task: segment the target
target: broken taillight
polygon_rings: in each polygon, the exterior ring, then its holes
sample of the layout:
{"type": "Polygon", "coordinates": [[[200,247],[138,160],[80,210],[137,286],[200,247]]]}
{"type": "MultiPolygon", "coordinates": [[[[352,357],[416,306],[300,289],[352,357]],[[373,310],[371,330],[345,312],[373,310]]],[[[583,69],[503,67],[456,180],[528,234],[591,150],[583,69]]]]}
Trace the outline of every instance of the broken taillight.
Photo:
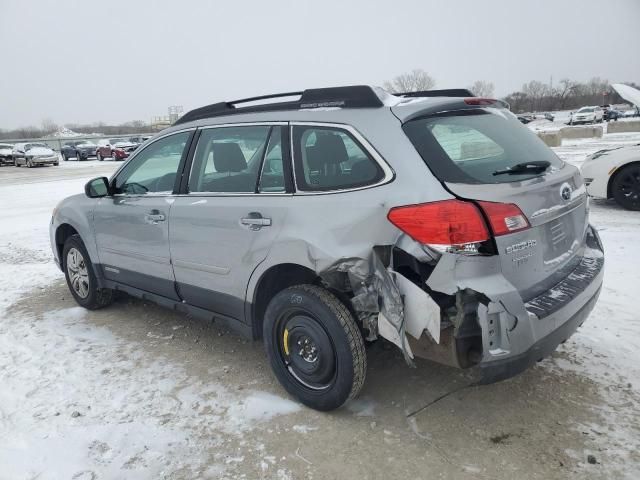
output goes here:
{"type": "Polygon", "coordinates": [[[484,211],[492,232],[496,236],[513,233],[530,227],[528,220],[516,205],[491,202],[478,202],[480,207],[469,201],[452,199],[443,201],[397,207],[392,208],[388,214],[388,220],[405,233],[418,242],[442,249],[464,253],[477,253],[482,242],[489,240],[490,236],[489,230],[480,208],[484,211]]]}

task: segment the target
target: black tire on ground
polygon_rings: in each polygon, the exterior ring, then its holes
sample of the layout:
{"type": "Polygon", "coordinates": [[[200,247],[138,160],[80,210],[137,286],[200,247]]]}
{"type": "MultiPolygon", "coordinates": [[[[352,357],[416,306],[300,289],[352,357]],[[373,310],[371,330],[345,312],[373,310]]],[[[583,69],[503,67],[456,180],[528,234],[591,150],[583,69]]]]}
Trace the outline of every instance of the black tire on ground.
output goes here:
{"type": "Polygon", "coordinates": [[[55,162],[54,164],[53,162],[53,166],[59,166],[59,162],[55,162]]]}
{"type": "Polygon", "coordinates": [[[68,161],[68,156],[66,154],[62,154],[63,160],[64,161],[68,161]]]}
{"type": "Polygon", "coordinates": [[[616,202],[625,209],[639,211],[640,209],[640,164],[631,164],[622,168],[617,172],[612,180],[611,187],[611,192],[616,202]]]}
{"type": "Polygon", "coordinates": [[[95,275],[94,268],[80,235],[76,234],[69,237],[66,241],[63,248],[61,261],[69,289],[76,302],[81,306],[90,310],[100,309],[112,303],[113,299],[113,290],[109,289],[101,289],[97,288],[97,280],[95,275]],[[86,266],[87,277],[86,275],[87,288],[88,294],[84,297],[78,294],[71,282],[70,273],[68,266],[68,260],[69,252],[73,249],[79,252],[82,258],[82,265],[86,266]]]}
{"type": "Polygon", "coordinates": [[[358,394],[364,383],[366,372],[366,357],[364,341],[354,317],[344,303],[326,289],[318,286],[305,284],[288,288],[275,295],[266,309],[263,326],[264,343],[273,371],[284,388],[304,404],[319,411],[328,411],[338,408],[358,394]]]}

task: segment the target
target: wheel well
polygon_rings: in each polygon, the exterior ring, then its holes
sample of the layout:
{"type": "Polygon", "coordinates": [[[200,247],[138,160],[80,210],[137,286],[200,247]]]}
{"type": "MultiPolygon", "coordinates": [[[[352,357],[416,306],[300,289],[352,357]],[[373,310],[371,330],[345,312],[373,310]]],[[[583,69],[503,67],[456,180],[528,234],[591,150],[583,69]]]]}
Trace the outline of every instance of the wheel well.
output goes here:
{"type": "Polygon", "coordinates": [[[311,284],[316,284],[320,281],[318,275],[312,270],[297,264],[280,264],[270,268],[264,272],[257,285],[255,291],[251,317],[254,340],[262,338],[262,329],[264,314],[270,300],[279,292],[291,286],[304,283],[311,284]]]}
{"type": "Polygon", "coordinates": [[[71,236],[78,233],[71,225],[67,224],[61,224],[57,229],[55,235],[55,240],[58,256],[62,264],[62,253],[66,240],[71,236]]]}
{"type": "Polygon", "coordinates": [[[630,165],[640,165],[640,161],[633,161],[628,163],[627,163],[620,167],[616,169],[614,173],[609,179],[607,186],[607,198],[613,198],[613,195],[611,189],[613,181],[613,180],[619,173],[621,171],[625,168],[630,165]]]}

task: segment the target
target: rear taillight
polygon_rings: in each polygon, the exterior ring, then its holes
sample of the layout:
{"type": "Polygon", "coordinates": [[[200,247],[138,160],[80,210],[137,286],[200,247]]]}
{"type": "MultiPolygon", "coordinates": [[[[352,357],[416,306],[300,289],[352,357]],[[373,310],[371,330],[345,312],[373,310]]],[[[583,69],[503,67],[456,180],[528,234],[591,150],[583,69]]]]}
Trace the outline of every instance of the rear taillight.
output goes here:
{"type": "Polygon", "coordinates": [[[489,233],[480,211],[473,203],[457,200],[446,200],[437,202],[397,207],[391,209],[388,214],[388,220],[412,238],[420,243],[434,245],[447,245],[451,246],[482,242],[489,239],[489,233]]]}
{"type": "Polygon", "coordinates": [[[517,205],[513,204],[480,201],[479,203],[489,221],[493,234],[496,236],[512,233],[526,229],[531,227],[526,217],[517,205]]]}
{"type": "Polygon", "coordinates": [[[497,236],[516,232],[530,227],[528,221],[517,205],[491,202],[478,202],[480,206],[468,201],[454,199],[443,201],[397,207],[391,209],[388,214],[389,221],[416,241],[444,250],[466,253],[480,253],[480,244],[490,239],[490,235],[485,219],[487,217],[493,235],[497,236]],[[480,208],[485,213],[484,218],[480,208]]]}

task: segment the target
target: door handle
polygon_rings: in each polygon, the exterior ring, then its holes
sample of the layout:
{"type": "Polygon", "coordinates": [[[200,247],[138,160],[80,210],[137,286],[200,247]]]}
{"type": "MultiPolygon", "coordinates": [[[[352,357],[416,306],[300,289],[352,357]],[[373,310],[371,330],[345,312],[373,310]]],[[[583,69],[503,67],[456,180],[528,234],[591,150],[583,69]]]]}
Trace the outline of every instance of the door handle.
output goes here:
{"type": "Polygon", "coordinates": [[[271,226],[272,223],[271,218],[267,218],[263,217],[261,213],[257,212],[250,212],[247,217],[244,217],[240,219],[241,224],[246,225],[252,230],[258,230],[266,226],[271,226]]]}
{"type": "Polygon", "coordinates": [[[165,215],[161,213],[157,210],[153,210],[149,213],[145,214],[145,220],[147,223],[154,224],[154,225],[159,223],[157,222],[162,222],[166,220],[166,219],[165,215]]]}

